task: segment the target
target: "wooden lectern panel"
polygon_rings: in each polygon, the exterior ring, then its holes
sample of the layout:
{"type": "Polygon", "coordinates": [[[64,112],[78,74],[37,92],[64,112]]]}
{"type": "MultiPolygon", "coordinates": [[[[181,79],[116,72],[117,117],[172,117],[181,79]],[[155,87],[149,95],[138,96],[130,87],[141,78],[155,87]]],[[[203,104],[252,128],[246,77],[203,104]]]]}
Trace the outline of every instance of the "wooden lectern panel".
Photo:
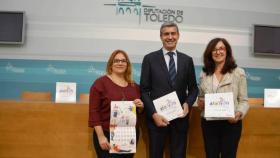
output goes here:
{"type": "Polygon", "coordinates": [[[248,98],[248,104],[252,106],[263,106],[264,104],[264,99],[262,98],[248,98]]]}
{"type": "Polygon", "coordinates": [[[52,96],[51,92],[36,92],[28,91],[24,91],[23,93],[22,91],[21,98],[22,100],[27,101],[50,101],[52,100],[52,96]]]}
{"type": "Polygon", "coordinates": [[[79,102],[84,103],[89,103],[89,93],[81,93],[79,98],[79,102]]]}

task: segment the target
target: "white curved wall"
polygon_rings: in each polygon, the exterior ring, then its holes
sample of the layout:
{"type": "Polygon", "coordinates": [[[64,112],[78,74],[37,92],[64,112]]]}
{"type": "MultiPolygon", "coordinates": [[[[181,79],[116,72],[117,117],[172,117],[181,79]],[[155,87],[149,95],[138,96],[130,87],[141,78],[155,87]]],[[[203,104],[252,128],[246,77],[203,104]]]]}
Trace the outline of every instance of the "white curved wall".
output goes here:
{"type": "MultiPolygon", "coordinates": [[[[161,22],[146,22],[144,16],[141,17],[141,23],[139,23],[139,16],[133,15],[116,15],[116,11],[115,6],[105,5],[103,4],[113,4],[117,2],[113,0],[82,0],[78,1],[74,0],[50,0],[46,1],[42,0],[1,0],[0,5],[0,10],[22,10],[26,11],[27,21],[27,26],[26,43],[21,46],[14,46],[0,45],[0,58],[5,59],[26,59],[77,60],[106,61],[112,50],[120,48],[126,50],[134,61],[141,63],[143,56],[149,52],[161,48],[161,43],[159,37],[159,29],[161,22]]],[[[179,25],[181,33],[178,49],[188,54],[193,57],[196,65],[200,65],[202,54],[207,43],[210,39],[218,36],[227,38],[233,47],[234,55],[239,65],[246,67],[269,68],[280,68],[279,58],[254,56],[252,50],[252,28],[253,24],[280,25],[280,1],[276,0],[238,0],[234,1],[230,0],[175,0],[171,1],[167,0],[141,0],[142,5],[149,5],[169,9],[179,10],[183,11],[183,22],[179,25]]]]}

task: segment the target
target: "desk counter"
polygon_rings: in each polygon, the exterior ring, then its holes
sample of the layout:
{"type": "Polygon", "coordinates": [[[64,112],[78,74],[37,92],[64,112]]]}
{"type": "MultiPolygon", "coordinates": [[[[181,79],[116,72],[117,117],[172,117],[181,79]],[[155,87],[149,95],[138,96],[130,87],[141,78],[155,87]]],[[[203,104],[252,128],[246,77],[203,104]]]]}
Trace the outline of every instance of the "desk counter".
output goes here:
{"type": "MultiPolygon", "coordinates": [[[[96,158],[92,145],[92,129],[88,127],[88,105],[84,103],[66,104],[59,104],[51,102],[29,102],[1,100],[0,103],[0,158],[39,158],[96,158]]],[[[280,109],[269,109],[257,106],[251,106],[250,111],[243,121],[243,130],[238,152],[238,158],[273,158],[280,157],[280,109]]],[[[188,147],[188,158],[204,158],[204,153],[203,144],[200,126],[200,113],[198,109],[194,107],[192,113],[190,120],[190,125],[188,147]]],[[[148,136],[143,117],[140,121],[141,131],[140,140],[138,144],[136,158],[143,158],[147,157],[148,143],[148,136]]]]}

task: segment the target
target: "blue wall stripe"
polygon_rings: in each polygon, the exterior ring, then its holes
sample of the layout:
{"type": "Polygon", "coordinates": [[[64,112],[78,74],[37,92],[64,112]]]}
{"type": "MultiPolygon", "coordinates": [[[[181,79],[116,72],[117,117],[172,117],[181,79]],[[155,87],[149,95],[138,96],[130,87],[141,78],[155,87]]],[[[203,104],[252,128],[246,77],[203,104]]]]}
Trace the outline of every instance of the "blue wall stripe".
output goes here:
{"type": "MultiPolygon", "coordinates": [[[[94,80],[100,76],[105,73],[106,62],[82,61],[70,61],[48,60],[32,60],[10,59],[0,59],[0,99],[19,99],[22,91],[51,91],[54,99],[55,89],[55,82],[77,82],[77,97],[81,93],[88,93],[90,87],[94,80]]],[[[280,88],[280,69],[271,69],[249,68],[245,68],[247,76],[248,88],[249,97],[263,97],[264,88],[280,88]]],[[[136,82],[139,83],[141,68],[141,63],[133,63],[133,77],[136,82]]],[[[201,65],[195,65],[197,79],[199,79],[199,75],[201,71],[201,65]]]]}

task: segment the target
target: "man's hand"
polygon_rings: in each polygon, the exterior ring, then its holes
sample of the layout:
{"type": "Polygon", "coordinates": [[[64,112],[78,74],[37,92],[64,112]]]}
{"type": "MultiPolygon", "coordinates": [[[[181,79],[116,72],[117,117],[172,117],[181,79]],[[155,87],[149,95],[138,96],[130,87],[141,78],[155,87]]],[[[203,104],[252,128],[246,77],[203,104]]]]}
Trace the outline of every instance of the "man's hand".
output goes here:
{"type": "Polygon", "coordinates": [[[183,106],[183,112],[182,116],[179,117],[182,118],[186,117],[189,112],[189,107],[187,103],[184,103],[183,106]]]}
{"type": "Polygon", "coordinates": [[[152,116],[155,123],[158,127],[166,127],[169,123],[169,121],[168,121],[162,116],[157,113],[154,113],[152,116]]]}
{"type": "Polygon", "coordinates": [[[197,102],[198,108],[201,110],[203,110],[205,105],[204,106],[205,102],[205,101],[203,97],[198,97],[197,102]]]}

